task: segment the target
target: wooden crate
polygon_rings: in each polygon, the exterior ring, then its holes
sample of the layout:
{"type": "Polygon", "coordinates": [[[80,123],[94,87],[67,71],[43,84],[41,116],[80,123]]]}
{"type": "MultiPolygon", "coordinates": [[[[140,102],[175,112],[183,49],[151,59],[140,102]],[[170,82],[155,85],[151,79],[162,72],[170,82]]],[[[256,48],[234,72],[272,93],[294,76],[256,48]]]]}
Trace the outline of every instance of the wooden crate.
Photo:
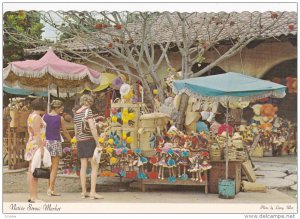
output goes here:
{"type": "Polygon", "coordinates": [[[28,133],[26,132],[19,132],[18,129],[11,129],[9,128],[7,132],[7,143],[6,141],[8,154],[8,166],[10,170],[14,169],[18,169],[28,167],[28,163],[25,159],[25,151],[26,145],[28,138],[28,133]]]}
{"type": "MultiPolygon", "coordinates": [[[[218,193],[218,183],[219,179],[225,179],[226,162],[224,160],[222,161],[211,161],[212,168],[209,171],[209,192],[212,193],[218,193]]],[[[228,178],[233,179],[235,180],[236,184],[236,192],[237,194],[240,190],[241,186],[241,171],[242,161],[229,161],[228,168],[228,178]]]]}
{"type": "Polygon", "coordinates": [[[112,127],[111,130],[112,132],[117,131],[117,135],[121,138],[122,137],[122,133],[125,132],[130,132],[131,137],[133,137],[133,141],[130,145],[130,149],[132,149],[139,148],[138,141],[138,136],[137,129],[135,128],[119,127],[112,127]]]}

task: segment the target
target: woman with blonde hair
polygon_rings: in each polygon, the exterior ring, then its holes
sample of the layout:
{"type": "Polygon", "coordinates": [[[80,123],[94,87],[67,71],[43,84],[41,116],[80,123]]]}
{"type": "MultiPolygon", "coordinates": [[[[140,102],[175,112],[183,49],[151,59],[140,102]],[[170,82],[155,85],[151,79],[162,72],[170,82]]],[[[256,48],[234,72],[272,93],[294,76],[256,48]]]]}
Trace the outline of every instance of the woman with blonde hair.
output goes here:
{"type": "Polygon", "coordinates": [[[90,109],[93,104],[94,100],[92,96],[85,93],[80,99],[80,108],[76,110],[74,116],[75,130],[75,134],[77,142],[77,153],[81,163],[80,175],[82,191],[81,196],[82,198],[86,198],[88,196],[86,186],[86,173],[88,162],[90,160],[92,169],[91,174],[91,190],[89,195],[91,199],[99,199],[104,198],[96,193],[96,182],[98,170],[98,165],[94,159],[92,159],[94,151],[97,146],[99,149],[103,149],[99,144],[98,139],[99,137],[97,132],[95,123],[93,119],[92,110],[90,109]],[[84,130],[83,125],[83,120],[87,121],[90,129],[90,132],[84,130]]]}
{"type": "Polygon", "coordinates": [[[65,121],[61,115],[64,109],[63,102],[59,100],[53,100],[50,105],[51,109],[51,112],[44,115],[43,120],[47,123],[46,130],[46,146],[51,156],[51,163],[52,161],[51,169],[50,178],[48,182],[48,188],[47,192],[48,196],[60,196],[60,194],[54,191],[54,187],[57,174],[58,167],[60,158],[62,155],[62,145],[60,131],[62,130],[64,135],[69,142],[72,138],[65,127],[65,121]]]}
{"type": "Polygon", "coordinates": [[[40,149],[42,155],[44,154],[45,140],[45,131],[46,125],[41,116],[44,114],[47,108],[47,102],[41,98],[36,98],[38,99],[33,100],[31,104],[33,111],[29,116],[27,122],[29,137],[28,141],[26,145],[25,154],[25,160],[29,162],[29,167],[27,180],[30,198],[29,196],[28,202],[35,203],[43,202],[42,200],[38,199],[37,194],[38,178],[35,178],[31,169],[32,160],[37,150],[40,149]]]}

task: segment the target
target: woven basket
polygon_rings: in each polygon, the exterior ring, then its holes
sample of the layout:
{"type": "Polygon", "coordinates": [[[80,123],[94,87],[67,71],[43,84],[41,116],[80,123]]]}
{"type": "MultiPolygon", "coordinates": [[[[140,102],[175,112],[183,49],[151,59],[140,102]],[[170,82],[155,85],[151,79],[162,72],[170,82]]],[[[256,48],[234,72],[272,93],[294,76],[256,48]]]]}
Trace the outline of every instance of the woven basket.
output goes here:
{"type": "Polygon", "coordinates": [[[32,111],[19,111],[19,127],[27,127],[27,120],[31,112],[32,111]]]}
{"type": "Polygon", "coordinates": [[[142,150],[142,155],[149,158],[153,156],[154,154],[155,156],[155,150],[153,149],[149,150],[142,150]]]}
{"type": "Polygon", "coordinates": [[[212,151],[214,152],[210,151],[210,160],[214,161],[218,161],[221,160],[222,156],[222,154],[220,150],[218,151],[212,151]]]}
{"type": "Polygon", "coordinates": [[[10,122],[10,126],[11,128],[15,128],[18,127],[19,123],[19,111],[13,110],[11,110],[10,113],[11,120],[10,122]]]}
{"type": "Polygon", "coordinates": [[[139,127],[148,128],[152,128],[159,127],[162,129],[167,125],[170,120],[169,116],[165,114],[161,113],[152,113],[150,114],[145,114],[141,116],[139,122],[140,122],[139,127]]]}
{"type": "Polygon", "coordinates": [[[156,133],[157,131],[157,129],[155,128],[144,128],[142,132],[140,133],[139,131],[139,145],[143,153],[144,149],[145,151],[152,150],[151,146],[150,145],[150,135],[151,137],[152,133],[156,133]]]}
{"type": "Polygon", "coordinates": [[[185,129],[187,133],[189,133],[196,132],[196,128],[197,122],[195,122],[197,121],[193,122],[190,124],[189,125],[185,125],[185,129]]]}

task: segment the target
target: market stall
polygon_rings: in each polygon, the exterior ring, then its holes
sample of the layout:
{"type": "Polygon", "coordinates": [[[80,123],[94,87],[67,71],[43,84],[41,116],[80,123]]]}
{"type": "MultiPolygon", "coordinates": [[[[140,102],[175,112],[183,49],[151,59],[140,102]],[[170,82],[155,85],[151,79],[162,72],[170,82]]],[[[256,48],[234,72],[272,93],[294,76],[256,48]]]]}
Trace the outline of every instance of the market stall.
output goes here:
{"type": "MultiPolygon", "coordinates": [[[[195,98],[218,102],[223,102],[226,108],[225,139],[225,178],[220,178],[219,187],[219,193],[220,197],[229,197],[228,192],[232,187],[236,187],[236,182],[228,179],[228,171],[229,161],[237,158],[237,147],[234,143],[233,128],[230,132],[228,120],[228,109],[231,102],[252,101],[271,96],[279,98],[283,98],[285,95],[285,86],[280,85],[272,82],[262,80],[241,74],[237,73],[233,73],[229,73],[204,77],[174,81],[174,92],[178,94],[186,93],[186,94],[195,98]]],[[[243,143],[241,141],[237,144],[243,143]]]]}
{"type": "MultiPolygon", "coordinates": [[[[92,88],[96,86],[100,83],[100,73],[80,64],[72,63],[61,59],[57,57],[50,47],[47,52],[41,59],[37,60],[16,61],[9,63],[7,67],[3,69],[3,78],[6,85],[14,87],[18,86],[20,88],[33,92],[43,92],[47,91],[48,95],[48,103],[50,103],[50,90],[57,89],[57,94],[62,93],[66,94],[78,92],[87,87],[91,87],[92,88]]],[[[17,148],[21,150],[25,150],[26,139],[20,143],[15,140],[11,142],[11,135],[8,135],[8,147],[13,151],[17,148]]],[[[26,126],[26,120],[28,116],[23,116],[23,113],[12,113],[13,117],[12,121],[23,122],[25,128],[23,132],[25,136],[27,131],[26,126]]],[[[10,130],[12,133],[12,137],[16,135],[16,130],[10,130]]],[[[21,127],[19,124],[17,127],[21,127]]]]}

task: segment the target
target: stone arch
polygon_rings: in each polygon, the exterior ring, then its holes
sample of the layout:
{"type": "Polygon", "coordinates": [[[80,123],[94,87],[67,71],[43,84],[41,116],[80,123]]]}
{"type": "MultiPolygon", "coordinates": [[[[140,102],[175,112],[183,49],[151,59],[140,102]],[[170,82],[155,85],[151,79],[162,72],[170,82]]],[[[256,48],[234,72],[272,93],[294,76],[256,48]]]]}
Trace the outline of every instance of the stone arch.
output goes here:
{"type": "Polygon", "coordinates": [[[290,66],[294,63],[296,64],[295,66],[296,70],[294,71],[296,74],[296,78],[297,76],[297,57],[292,58],[288,57],[277,60],[270,65],[269,66],[264,72],[258,75],[258,78],[262,78],[266,79],[270,76],[267,75],[274,71],[274,69],[279,68],[283,68],[279,66],[290,66]]]}

